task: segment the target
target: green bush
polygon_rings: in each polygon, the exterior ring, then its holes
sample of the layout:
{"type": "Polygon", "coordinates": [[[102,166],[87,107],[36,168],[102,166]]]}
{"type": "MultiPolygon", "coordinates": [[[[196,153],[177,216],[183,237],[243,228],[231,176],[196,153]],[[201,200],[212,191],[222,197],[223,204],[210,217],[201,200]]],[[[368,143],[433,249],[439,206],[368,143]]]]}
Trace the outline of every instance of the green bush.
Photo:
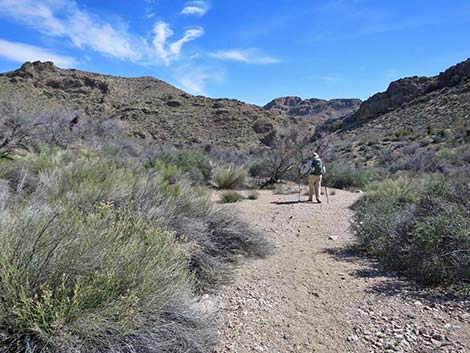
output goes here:
{"type": "Polygon", "coordinates": [[[228,192],[224,192],[221,196],[221,202],[224,203],[234,203],[239,201],[243,199],[243,196],[240,194],[236,192],[232,191],[226,191],[228,192]]]}
{"type": "Polygon", "coordinates": [[[427,177],[423,179],[411,179],[401,178],[394,181],[389,180],[379,185],[356,204],[353,227],[361,246],[370,254],[376,257],[387,267],[401,272],[425,284],[439,284],[470,283],[470,212],[470,179],[469,175],[450,178],[439,176],[427,177]]]}
{"type": "Polygon", "coordinates": [[[171,165],[176,167],[180,171],[185,174],[187,174],[192,181],[197,184],[207,184],[210,180],[212,173],[212,164],[210,158],[202,152],[186,150],[180,150],[172,148],[158,154],[157,159],[151,166],[155,167],[157,163],[162,162],[166,165],[171,165]]]}
{"type": "MultiPolygon", "coordinates": [[[[28,346],[34,351],[61,352],[65,351],[96,352],[121,350],[137,335],[142,342],[142,352],[153,352],[158,345],[167,344],[165,335],[157,328],[153,328],[154,321],[173,322],[164,318],[163,313],[173,305],[177,305],[180,296],[191,296],[191,278],[187,270],[185,256],[175,242],[174,235],[154,224],[143,214],[127,208],[117,208],[111,203],[99,203],[94,206],[94,212],[84,212],[78,208],[63,204],[56,208],[45,208],[33,203],[26,207],[19,205],[13,209],[3,209],[0,213],[0,331],[8,336],[0,344],[10,346],[10,351],[22,351],[28,346]],[[145,338],[152,338],[153,342],[145,342],[145,338]]],[[[212,341],[211,337],[195,326],[195,331],[202,335],[201,339],[191,338],[193,345],[198,341],[212,341]]],[[[203,313],[199,312],[197,318],[194,322],[199,321],[203,313]]],[[[179,341],[189,341],[180,334],[179,341]]],[[[182,308],[189,307],[189,301],[182,308]]]]}
{"type": "Polygon", "coordinates": [[[327,172],[324,176],[324,184],[330,187],[341,189],[345,188],[354,187],[366,188],[373,180],[377,178],[377,172],[372,169],[368,168],[356,168],[352,166],[348,165],[342,165],[334,163],[329,164],[331,165],[327,165],[327,172]]]}
{"type": "Polygon", "coordinates": [[[233,189],[238,187],[242,185],[245,180],[247,176],[246,170],[242,168],[233,166],[222,166],[217,168],[214,172],[213,178],[213,182],[216,187],[220,189],[233,189]]]}
{"type": "Polygon", "coordinates": [[[397,138],[409,136],[411,132],[408,128],[401,128],[403,129],[396,130],[394,133],[394,134],[397,138]]]}
{"type": "Polygon", "coordinates": [[[170,184],[173,171],[165,165],[159,170],[149,172],[134,160],[112,160],[98,155],[95,159],[81,158],[70,151],[47,150],[39,155],[30,155],[17,161],[9,161],[0,174],[0,210],[0,338],[0,351],[10,344],[14,351],[73,352],[103,352],[134,351],[144,352],[207,351],[214,340],[214,329],[203,310],[194,303],[194,291],[206,291],[227,280],[236,261],[242,256],[265,256],[271,249],[264,237],[227,211],[214,207],[207,194],[180,180],[170,184]]]}

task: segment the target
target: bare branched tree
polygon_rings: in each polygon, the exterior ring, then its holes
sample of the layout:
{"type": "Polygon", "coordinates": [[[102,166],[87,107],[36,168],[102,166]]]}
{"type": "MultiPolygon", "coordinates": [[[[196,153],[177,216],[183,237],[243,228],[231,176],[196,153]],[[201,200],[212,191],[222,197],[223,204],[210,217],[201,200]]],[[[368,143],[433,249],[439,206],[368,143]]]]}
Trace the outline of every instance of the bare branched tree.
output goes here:
{"type": "Polygon", "coordinates": [[[299,167],[303,164],[310,155],[312,146],[310,130],[304,126],[292,125],[278,130],[276,136],[273,146],[266,152],[264,157],[270,171],[270,174],[273,182],[279,181],[287,176],[287,175],[299,177],[300,173],[299,167]]]}

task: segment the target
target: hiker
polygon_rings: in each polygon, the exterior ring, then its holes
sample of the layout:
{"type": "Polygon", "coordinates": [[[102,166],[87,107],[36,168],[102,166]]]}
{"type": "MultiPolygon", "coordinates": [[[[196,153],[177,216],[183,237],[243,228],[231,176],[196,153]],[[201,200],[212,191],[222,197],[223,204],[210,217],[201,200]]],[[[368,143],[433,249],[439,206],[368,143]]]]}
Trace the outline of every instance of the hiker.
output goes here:
{"type": "Polygon", "coordinates": [[[309,196],[308,201],[312,201],[313,197],[313,193],[315,193],[316,201],[321,204],[320,196],[321,192],[321,187],[322,177],[326,170],[324,165],[318,154],[319,153],[313,153],[313,158],[307,162],[309,174],[308,180],[309,188],[309,196]]]}

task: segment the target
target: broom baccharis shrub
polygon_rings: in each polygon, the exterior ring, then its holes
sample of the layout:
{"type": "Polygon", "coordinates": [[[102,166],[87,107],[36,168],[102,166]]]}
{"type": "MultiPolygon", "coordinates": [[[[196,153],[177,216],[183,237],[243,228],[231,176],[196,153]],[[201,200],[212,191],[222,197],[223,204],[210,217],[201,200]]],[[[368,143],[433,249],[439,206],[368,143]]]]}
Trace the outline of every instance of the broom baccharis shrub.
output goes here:
{"type": "Polygon", "coordinates": [[[266,256],[271,247],[261,235],[229,212],[214,206],[205,190],[193,188],[182,179],[172,184],[156,171],[152,171],[133,161],[110,159],[100,155],[92,159],[77,156],[71,151],[46,150],[38,155],[32,154],[10,163],[1,173],[0,192],[0,326],[1,343],[10,347],[10,351],[77,352],[123,352],[129,347],[140,352],[207,352],[215,337],[213,324],[202,307],[195,305],[195,291],[208,291],[227,280],[240,256],[266,256]]]}
{"type": "Polygon", "coordinates": [[[116,208],[110,203],[98,203],[93,213],[83,213],[78,209],[63,206],[59,209],[39,210],[33,205],[10,212],[6,210],[2,211],[0,234],[0,309],[0,330],[8,328],[10,344],[21,350],[22,338],[27,336],[35,346],[59,352],[61,347],[73,347],[84,352],[91,351],[101,345],[97,340],[111,333],[124,336],[138,329],[146,315],[158,315],[162,309],[186,291],[191,291],[191,277],[187,271],[185,256],[177,245],[173,233],[153,225],[144,215],[133,210],[116,208]]]}

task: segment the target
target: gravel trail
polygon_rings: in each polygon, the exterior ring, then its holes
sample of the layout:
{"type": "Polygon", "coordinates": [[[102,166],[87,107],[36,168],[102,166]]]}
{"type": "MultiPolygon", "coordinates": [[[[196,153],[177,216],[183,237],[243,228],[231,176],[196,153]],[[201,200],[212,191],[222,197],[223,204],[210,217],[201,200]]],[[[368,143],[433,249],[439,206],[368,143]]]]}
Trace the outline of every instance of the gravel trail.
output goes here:
{"type": "Polygon", "coordinates": [[[238,271],[234,281],[220,290],[214,299],[216,307],[221,340],[214,352],[276,352],[281,353],[296,352],[468,352],[470,345],[470,314],[468,302],[455,303],[422,290],[411,283],[392,274],[383,272],[372,262],[349,250],[353,240],[349,228],[352,212],[349,208],[361,195],[338,190],[330,198],[330,203],[317,204],[297,201],[298,195],[276,195],[271,191],[261,191],[259,199],[252,201],[248,200],[226,207],[236,207],[244,219],[266,233],[275,245],[275,254],[265,259],[253,260],[243,264],[238,271]]]}

